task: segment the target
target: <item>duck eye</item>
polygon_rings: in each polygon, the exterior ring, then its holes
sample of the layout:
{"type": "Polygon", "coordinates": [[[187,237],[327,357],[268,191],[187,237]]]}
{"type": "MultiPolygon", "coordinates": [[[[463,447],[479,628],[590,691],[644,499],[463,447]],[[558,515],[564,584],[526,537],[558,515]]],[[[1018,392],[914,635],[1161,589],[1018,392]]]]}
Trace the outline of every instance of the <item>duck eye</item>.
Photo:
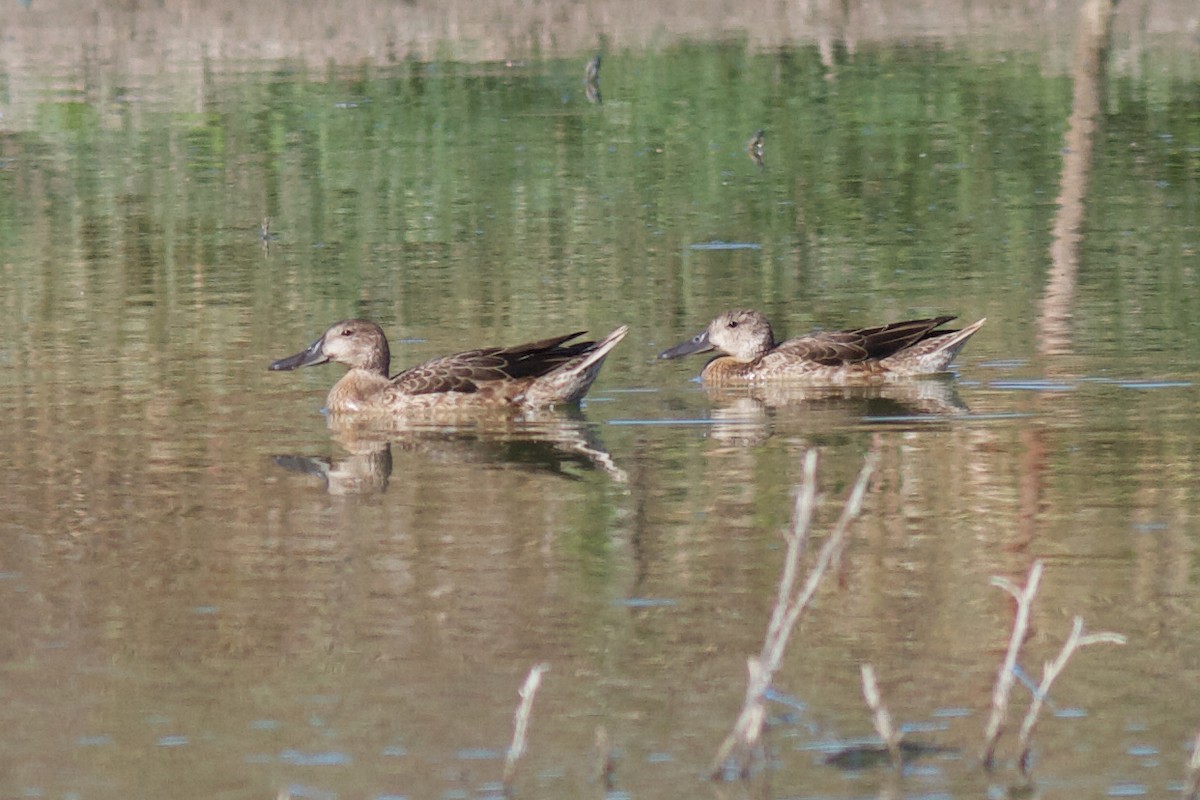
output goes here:
{"type": "Polygon", "coordinates": [[[730,320],[728,323],[727,327],[732,329],[733,328],[737,328],[739,323],[735,320],[730,320]]]}
{"type": "Polygon", "coordinates": [[[352,329],[347,328],[342,331],[342,335],[345,336],[351,336],[354,334],[353,333],[352,329]]]}

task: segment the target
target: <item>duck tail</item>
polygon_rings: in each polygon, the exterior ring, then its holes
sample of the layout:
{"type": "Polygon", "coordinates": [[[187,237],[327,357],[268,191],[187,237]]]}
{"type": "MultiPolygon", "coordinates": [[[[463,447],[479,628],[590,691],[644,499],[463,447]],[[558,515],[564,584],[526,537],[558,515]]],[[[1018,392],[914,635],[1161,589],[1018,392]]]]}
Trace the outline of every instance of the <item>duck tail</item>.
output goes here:
{"type": "Polygon", "coordinates": [[[576,358],[561,365],[550,373],[535,380],[525,393],[523,401],[526,406],[541,407],[572,404],[580,401],[596,378],[607,355],[627,334],[629,328],[623,325],[595,343],[576,358]]]}
{"type": "Polygon", "coordinates": [[[570,365],[569,370],[586,370],[593,367],[599,367],[607,355],[624,337],[628,331],[628,326],[622,325],[597,342],[578,363],[570,365]]]}
{"type": "Polygon", "coordinates": [[[983,325],[987,321],[985,317],[957,331],[948,331],[941,335],[929,340],[935,347],[928,355],[932,362],[934,372],[944,371],[954,359],[967,342],[983,325]]]}

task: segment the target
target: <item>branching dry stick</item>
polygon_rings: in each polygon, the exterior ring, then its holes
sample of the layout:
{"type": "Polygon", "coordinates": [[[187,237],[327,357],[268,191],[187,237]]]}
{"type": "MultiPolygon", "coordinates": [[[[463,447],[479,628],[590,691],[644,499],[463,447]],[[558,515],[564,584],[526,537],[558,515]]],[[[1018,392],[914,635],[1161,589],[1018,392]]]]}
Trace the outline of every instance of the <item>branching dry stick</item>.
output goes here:
{"type": "Polygon", "coordinates": [[[507,754],[502,780],[506,796],[510,794],[517,763],[525,750],[527,728],[534,698],[540,684],[542,676],[549,668],[549,664],[544,662],[536,665],[531,669],[519,693],[521,701],[514,715],[514,732],[512,742],[507,754]]]}
{"type": "Polygon", "coordinates": [[[1017,613],[1005,658],[997,675],[992,702],[992,712],[986,729],[984,749],[981,759],[985,769],[991,769],[994,759],[996,744],[1001,733],[1007,710],[1009,696],[1014,677],[1014,669],[1019,651],[1026,633],[1032,601],[1038,589],[1044,564],[1039,560],[1031,568],[1024,590],[1019,590],[1013,582],[1004,577],[994,576],[990,582],[1010,593],[1017,602],[1017,613]]]}
{"type": "MultiPolygon", "coordinates": [[[[801,483],[796,495],[790,529],[784,535],[786,546],[783,569],[775,601],[764,641],[768,643],[778,638],[780,629],[783,624],[788,601],[792,594],[800,561],[806,549],[813,516],[817,502],[816,491],[816,470],[818,455],[815,449],[811,449],[806,453],[802,468],[801,483]]],[[[766,644],[759,656],[766,656],[766,644]]]]}
{"type": "Polygon", "coordinates": [[[762,654],[747,659],[748,677],[743,706],[732,731],[719,748],[712,767],[711,777],[715,779],[723,776],[725,766],[736,748],[739,752],[739,771],[743,777],[748,776],[753,754],[758,752],[765,716],[763,698],[772,678],[769,672],[764,673],[763,662],[769,643],[779,638],[798,570],[800,560],[806,547],[816,502],[816,477],[817,451],[811,448],[806,454],[802,469],[801,483],[796,497],[790,530],[785,534],[786,548],[783,571],[768,626],[762,654]]]}
{"type": "Polygon", "coordinates": [[[738,776],[744,779],[749,777],[755,760],[761,760],[761,738],[765,721],[765,707],[763,699],[770,682],[770,676],[765,672],[760,658],[753,656],[747,658],[748,678],[744,704],[732,731],[721,744],[710,768],[710,779],[717,780],[725,778],[725,765],[736,759],[738,776]]]}
{"type": "Polygon", "coordinates": [[[870,478],[878,459],[878,452],[869,453],[837,523],[818,555],[802,588],[796,592],[795,586],[800,560],[806,546],[816,502],[816,451],[810,449],[805,458],[791,526],[785,536],[787,544],[783,573],[761,654],[747,659],[748,679],[743,706],[732,731],[721,744],[712,763],[710,778],[724,778],[726,765],[733,759],[742,778],[748,777],[757,756],[761,755],[761,738],[765,720],[764,696],[781,661],[790,634],[796,623],[809,606],[824,575],[840,555],[851,522],[860,512],[870,478]]]}
{"type": "Polygon", "coordinates": [[[864,696],[868,705],[872,712],[874,725],[878,734],[884,742],[889,752],[894,766],[899,769],[903,764],[900,746],[900,737],[894,729],[889,712],[883,702],[879,691],[873,666],[865,662],[861,667],[864,696]]]}
{"type": "Polygon", "coordinates": [[[1072,631],[1055,660],[1044,664],[1042,680],[1034,696],[1020,730],[1018,739],[1019,765],[1021,773],[1027,773],[1031,748],[1030,739],[1037,722],[1037,718],[1052,685],[1070,658],[1078,648],[1094,644],[1106,643],[1122,645],[1126,643],[1126,638],[1119,634],[1107,632],[1083,635],[1083,617],[1075,616],[1072,631]]]}
{"type": "MultiPolygon", "coordinates": [[[[765,641],[761,659],[768,668],[768,679],[778,667],[791,632],[799,618],[808,608],[830,566],[840,558],[850,524],[861,511],[870,478],[879,459],[879,453],[871,450],[866,457],[855,484],[844,506],[840,517],[809,572],[807,581],[799,593],[786,604],[782,612],[783,621],[765,641]]],[[[812,481],[815,485],[815,460],[814,456],[812,481]]],[[[807,539],[808,531],[804,530],[802,541],[807,539]]],[[[780,611],[777,606],[773,616],[780,611]]]]}
{"type": "Polygon", "coordinates": [[[1198,732],[1195,739],[1192,752],[1188,764],[1188,769],[1185,788],[1183,794],[1184,800],[1196,800],[1200,795],[1200,732],[1198,732]]]}

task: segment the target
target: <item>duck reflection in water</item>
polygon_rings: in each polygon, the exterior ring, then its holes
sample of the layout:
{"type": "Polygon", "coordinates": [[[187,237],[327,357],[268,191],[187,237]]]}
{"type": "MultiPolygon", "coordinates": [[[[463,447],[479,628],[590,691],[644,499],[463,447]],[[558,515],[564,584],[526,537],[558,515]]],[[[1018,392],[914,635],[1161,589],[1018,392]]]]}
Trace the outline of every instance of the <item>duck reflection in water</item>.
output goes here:
{"type": "Polygon", "coordinates": [[[925,430],[939,422],[969,414],[969,409],[959,396],[953,381],[942,375],[923,379],[869,386],[816,387],[768,385],[748,386],[706,386],[705,390],[712,404],[712,438],[727,444],[747,445],[761,443],[778,431],[807,438],[839,430],[871,428],[903,429],[907,427],[925,430]]]}
{"type": "Polygon", "coordinates": [[[387,440],[382,440],[349,451],[349,455],[338,459],[295,455],[277,455],[273,457],[277,464],[287,470],[316,476],[322,480],[329,494],[338,496],[382,493],[386,489],[393,467],[391,448],[387,440]]]}
{"type": "Polygon", "coordinates": [[[492,419],[488,425],[479,420],[475,426],[451,427],[432,425],[418,425],[382,430],[359,428],[343,429],[334,436],[348,455],[338,458],[285,455],[274,456],[277,464],[288,470],[321,477],[329,494],[344,496],[385,492],[394,464],[393,449],[401,461],[415,460],[414,465],[402,464],[401,471],[416,469],[427,473],[464,466],[492,469],[519,469],[577,480],[581,471],[599,470],[616,482],[625,484],[628,475],[615,464],[592,427],[577,409],[529,414],[519,420],[492,419]]]}

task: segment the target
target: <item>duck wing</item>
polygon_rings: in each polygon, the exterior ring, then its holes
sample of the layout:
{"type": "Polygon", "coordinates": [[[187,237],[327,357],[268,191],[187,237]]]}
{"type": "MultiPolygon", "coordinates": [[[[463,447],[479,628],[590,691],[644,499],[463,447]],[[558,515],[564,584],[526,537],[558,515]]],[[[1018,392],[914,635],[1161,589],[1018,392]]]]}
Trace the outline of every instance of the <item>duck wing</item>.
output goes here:
{"type": "Polygon", "coordinates": [[[881,360],[913,346],[924,339],[946,333],[950,331],[933,331],[939,326],[953,319],[953,315],[933,318],[905,321],[880,326],[844,331],[817,332],[781,343],[772,353],[786,353],[790,359],[799,359],[826,366],[840,366],[868,361],[881,360]]]}
{"type": "Polygon", "coordinates": [[[589,341],[566,345],[568,341],[582,335],[581,331],[506,348],[496,347],[479,349],[436,358],[415,366],[395,376],[391,381],[395,391],[410,395],[453,392],[478,392],[483,384],[499,382],[517,382],[542,376],[587,351],[596,344],[589,341]]]}

